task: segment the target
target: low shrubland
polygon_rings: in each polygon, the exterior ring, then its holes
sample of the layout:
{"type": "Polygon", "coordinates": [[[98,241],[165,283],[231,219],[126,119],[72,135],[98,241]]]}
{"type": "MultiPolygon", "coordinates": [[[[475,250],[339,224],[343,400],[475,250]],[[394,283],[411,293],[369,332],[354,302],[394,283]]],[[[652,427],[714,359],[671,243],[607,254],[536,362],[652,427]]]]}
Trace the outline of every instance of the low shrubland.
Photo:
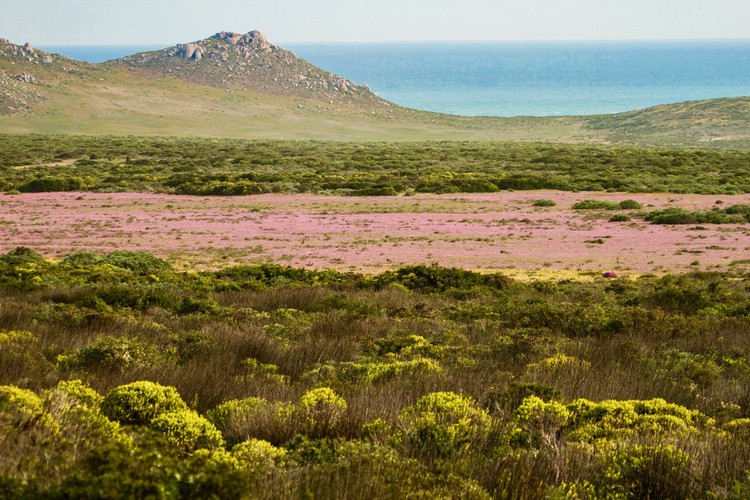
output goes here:
{"type": "Polygon", "coordinates": [[[507,190],[538,190],[699,193],[712,194],[750,193],[750,178],[746,168],[750,154],[746,151],[723,151],[552,144],[472,142],[390,143],[353,143],[278,141],[244,141],[223,139],[14,135],[0,135],[0,190],[7,192],[92,191],[109,192],[138,191],[196,195],[229,196],[269,193],[319,193],[364,196],[386,196],[415,193],[486,193],[507,190]]]}
{"type": "Polygon", "coordinates": [[[0,256],[0,448],[0,489],[6,497],[88,497],[107,492],[118,497],[407,497],[530,497],[631,498],[746,497],[750,467],[750,281],[747,275],[706,273],[638,277],[594,277],[587,281],[517,281],[502,275],[418,265],[370,275],[260,265],[192,273],[178,272],[166,262],[143,252],[78,253],[54,263],[23,247],[0,256]]]}

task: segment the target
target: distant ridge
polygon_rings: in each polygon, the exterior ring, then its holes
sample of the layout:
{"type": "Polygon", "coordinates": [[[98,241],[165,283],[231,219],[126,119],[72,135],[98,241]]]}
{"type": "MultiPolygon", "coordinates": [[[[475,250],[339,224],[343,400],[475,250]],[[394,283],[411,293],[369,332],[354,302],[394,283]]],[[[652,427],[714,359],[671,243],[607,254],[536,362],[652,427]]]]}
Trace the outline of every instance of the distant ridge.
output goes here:
{"type": "Polygon", "coordinates": [[[132,69],[148,69],[160,77],[174,77],[200,84],[223,88],[229,91],[238,90],[248,90],[276,95],[324,100],[331,104],[343,104],[375,108],[390,107],[391,104],[373,94],[368,86],[356,84],[340,76],[324,71],[282,48],[271,44],[260,31],[251,31],[245,34],[229,32],[221,32],[202,40],[178,45],[155,51],[141,53],[104,63],[113,66],[124,65],[132,69]]]}

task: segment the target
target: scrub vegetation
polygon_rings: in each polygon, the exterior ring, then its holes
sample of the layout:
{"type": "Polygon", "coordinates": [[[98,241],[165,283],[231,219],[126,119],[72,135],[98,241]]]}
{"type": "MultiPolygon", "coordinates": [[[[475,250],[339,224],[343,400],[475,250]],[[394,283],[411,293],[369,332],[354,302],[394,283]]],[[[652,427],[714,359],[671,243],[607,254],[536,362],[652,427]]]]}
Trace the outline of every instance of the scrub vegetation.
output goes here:
{"type": "Polygon", "coordinates": [[[750,487],[750,363],[750,282],[746,274],[704,273],[626,278],[608,274],[589,281],[516,281],[500,273],[486,274],[433,266],[409,266],[371,275],[268,265],[228,267],[214,271],[185,273],[151,254],[123,250],[105,254],[78,252],[54,262],[24,247],[0,255],[0,346],[0,489],[5,496],[30,498],[117,497],[312,497],[629,498],[746,497],[750,487]]]}
{"type": "MultiPolygon", "coordinates": [[[[359,143],[292,141],[244,141],[220,139],[201,139],[19,135],[0,135],[0,190],[14,192],[85,191],[153,191],[163,193],[230,196],[269,193],[321,193],[366,196],[387,196],[416,193],[488,193],[508,190],[614,191],[636,193],[678,193],[737,194],[750,192],[750,152],[635,148],[593,145],[557,145],[532,143],[461,142],[359,143]]],[[[634,209],[637,205],[621,205],[617,209],[634,209]]]]}

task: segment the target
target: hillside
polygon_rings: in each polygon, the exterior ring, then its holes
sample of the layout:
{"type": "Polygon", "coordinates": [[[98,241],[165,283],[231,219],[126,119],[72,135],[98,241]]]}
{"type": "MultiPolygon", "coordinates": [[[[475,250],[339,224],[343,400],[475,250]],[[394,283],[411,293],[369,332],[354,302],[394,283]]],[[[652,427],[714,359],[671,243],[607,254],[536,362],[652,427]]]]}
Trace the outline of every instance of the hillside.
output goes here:
{"type": "Polygon", "coordinates": [[[360,86],[342,77],[324,71],[280,47],[270,44],[264,35],[258,31],[252,31],[246,34],[223,32],[193,43],[181,44],[158,51],[141,53],[108,63],[113,66],[126,66],[129,70],[148,69],[159,78],[174,77],[198,84],[213,86],[228,91],[245,90],[274,95],[307,99],[317,99],[333,105],[354,105],[363,109],[381,109],[391,107],[390,103],[374,95],[367,86],[360,86]]]}
{"type": "Polygon", "coordinates": [[[378,140],[393,141],[430,140],[500,140],[584,143],[617,143],[656,146],[734,148],[750,147],[750,98],[725,99],[668,105],[627,113],[586,117],[462,117],[407,109],[379,98],[365,85],[360,85],[316,67],[282,48],[271,44],[261,32],[254,31],[244,34],[221,32],[205,39],[130,56],[103,64],[89,64],[35,49],[29,44],[21,46],[0,39],[0,126],[5,133],[39,133],[196,136],[254,139],[378,140]]]}

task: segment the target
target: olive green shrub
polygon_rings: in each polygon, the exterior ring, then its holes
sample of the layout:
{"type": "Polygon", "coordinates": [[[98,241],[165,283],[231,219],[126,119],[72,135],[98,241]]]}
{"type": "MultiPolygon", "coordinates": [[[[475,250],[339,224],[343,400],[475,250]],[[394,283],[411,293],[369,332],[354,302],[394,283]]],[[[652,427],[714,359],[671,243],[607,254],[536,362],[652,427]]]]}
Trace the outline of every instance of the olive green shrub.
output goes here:
{"type": "Polygon", "coordinates": [[[599,495],[607,497],[635,498],[642,499],[692,498],[700,497],[702,492],[698,479],[693,473],[690,466],[690,456],[684,451],[672,445],[666,444],[645,445],[638,444],[615,451],[606,457],[599,495]]]}
{"type": "Polygon", "coordinates": [[[175,388],[148,381],[139,381],[114,388],[105,396],[101,406],[102,411],[108,418],[127,425],[146,425],[150,423],[161,414],[183,410],[187,410],[187,406],[175,388]]]}
{"type": "Polygon", "coordinates": [[[279,448],[264,440],[250,439],[234,446],[231,451],[231,455],[237,462],[239,468],[257,473],[266,473],[276,467],[284,464],[287,458],[287,451],[283,448],[279,448]]]}
{"type": "Polygon", "coordinates": [[[447,456],[465,450],[472,441],[489,432],[491,424],[491,419],[487,411],[478,407],[472,398],[451,392],[434,392],[426,395],[419,399],[417,403],[404,409],[400,414],[398,426],[400,431],[396,436],[397,441],[420,454],[439,456],[447,456]]]}
{"type": "Polygon", "coordinates": [[[212,449],[221,447],[225,444],[221,434],[212,423],[202,416],[191,410],[183,409],[176,411],[158,414],[150,423],[150,427],[159,432],[163,433],[168,443],[181,453],[191,453],[198,449],[212,449]]]}
{"type": "Polygon", "coordinates": [[[239,400],[229,400],[208,411],[205,415],[221,433],[229,445],[255,438],[278,443],[284,442],[292,436],[295,429],[293,418],[295,413],[295,405],[291,403],[279,402],[271,402],[261,398],[252,397],[239,400]]]}
{"type": "Polygon", "coordinates": [[[309,390],[300,398],[298,405],[298,411],[300,420],[304,429],[308,435],[315,436],[325,435],[331,432],[339,422],[343,416],[348,406],[346,401],[332,389],[327,387],[322,387],[309,390]]]}

